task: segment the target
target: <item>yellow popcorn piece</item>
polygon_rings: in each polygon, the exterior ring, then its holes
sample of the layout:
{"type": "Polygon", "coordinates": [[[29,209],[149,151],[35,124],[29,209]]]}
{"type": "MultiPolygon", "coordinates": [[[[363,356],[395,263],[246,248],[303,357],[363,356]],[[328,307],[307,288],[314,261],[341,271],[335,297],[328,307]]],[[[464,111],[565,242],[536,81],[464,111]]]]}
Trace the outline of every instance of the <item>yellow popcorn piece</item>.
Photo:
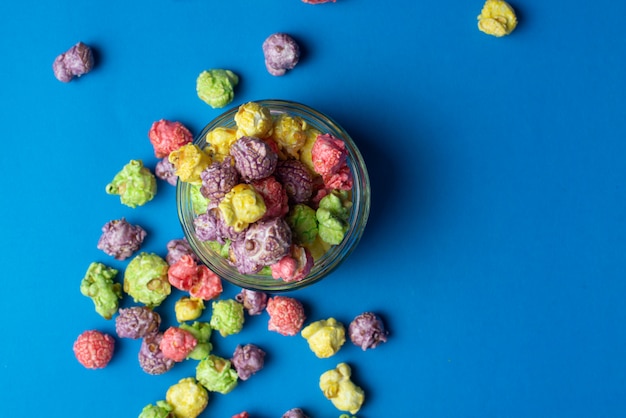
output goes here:
{"type": "Polygon", "coordinates": [[[364,393],[362,389],[354,384],[350,379],[351,373],[350,367],[345,363],[339,363],[335,369],[329,370],[322,374],[320,378],[319,386],[326,398],[330,400],[337,409],[355,414],[359,411],[364,401],[364,393]]]}
{"type": "Polygon", "coordinates": [[[281,114],[274,120],[274,130],[272,136],[282,151],[295,158],[299,158],[298,152],[304,145],[307,139],[306,131],[308,127],[307,123],[301,118],[297,116],[293,116],[286,114],[281,114]]]}
{"type": "Polygon", "coordinates": [[[173,408],[171,412],[176,418],[195,418],[203,412],[208,403],[208,391],[192,377],[182,379],[177,383],[170,387],[166,393],[166,400],[173,408]]]}
{"type": "Polygon", "coordinates": [[[517,25],[517,19],[513,8],[506,2],[502,0],[487,0],[483,7],[481,13],[478,17],[478,27],[480,31],[493,36],[500,37],[510,34],[514,30],[517,25]]]}
{"type": "Polygon", "coordinates": [[[266,206],[262,196],[251,186],[247,184],[238,184],[227,193],[219,204],[219,208],[226,224],[233,227],[238,232],[244,230],[248,225],[257,221],[266,213],[266,206]]]}
{"type": "Polygon", "coordinates": [[[318,234],[312,244],[306,243],[301,244],[309,250],[312,256],[316,261],[319,259],[330,249],[331,245],[323,241],[318,234]]]}
{"type": "Polygon", "coordinates": [[[311,153],[313,146],[321,132],[314,128],[310,127],[305,130],[306,137],[305,141],[303,145],[299,151],[299,160],[312,172],[310,173],[315,173],[315,169],[312,161],[312,157],[311,153]]]}
{"type": "Polygon", "coordinates": [[[240,106],[234,117],[235,122],[237,126],[237,138],[244,136],[262,138],[266,138],[271,134],[273,126],[273,121],[270,109],[255,102],[250,102],[240,106]]]}
{"type": "Polygon", "coordinates": [[[335,354],[342,346],[345,342],[345,327],[333,317],[326,320],[321,320],[311,323],[301,331],[301,335],[306,339],[310,348],[318,358],[328,358],[335,354]]]}
{"type": "Polygon", "coordinates": [[[183,297],[176,301],[174,309],[176,318],[179,323],[195,320],[201,316],[205,308],[203,300],[198,298],[188,297],[183,297]]]}
{"type": "Polygon", "coordinates": [[[168,158],[175,168],[175,172],[181,181],[199,185],[202,183],[200,173],[212,163],[211,157],[196,145],[194,144],[186,144],[176,150],[171,152],[168,158]]]}
{"type": "Polygon", "coordinates": [[[206,148],[206,150],[213,159],[217,161],[222,162],[226,156],[230,155],[230,150],[231,146],[237,139],[236,130],[231,128],[222,127],[218,127],[206,133],[205,140],[209,144],[206,148]]]}

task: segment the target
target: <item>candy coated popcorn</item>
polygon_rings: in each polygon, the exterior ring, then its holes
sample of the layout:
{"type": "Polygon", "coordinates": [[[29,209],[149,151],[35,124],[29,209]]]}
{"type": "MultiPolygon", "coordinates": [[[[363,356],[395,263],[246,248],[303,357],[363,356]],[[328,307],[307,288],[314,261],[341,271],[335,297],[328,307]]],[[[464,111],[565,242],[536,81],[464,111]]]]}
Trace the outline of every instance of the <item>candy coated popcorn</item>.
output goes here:
{"type": "Polygon", "coordinates": [[[353,186],[353,178],[352,173],[350,169],[347,165],[347,162],[335,172],[331,174],[323,176],[324,186],[329,189],[344,190],[351,190],[353,186]]]}
{"type": "Polygon", "coordinates": [[[327,358],[337,353],[345,342],[345,329],[343,325],[334,318],[316,321],[310,324],[302,330],[301,334],[307,341],[310,348],[318,358],[327,358]]]}
{"type": "Polygon", "coordinates": [[[175,417],[186,418],[195,418],[203,412],[208,404],[209,396],[207,390],[192,377],[188,377],[180,380],[169,388],[166,393],[166,400],[168,404],[172,406],[172,412],[175,417]]]}
{"type": "Polygon", "coordinates": [[[330,400],[337,409],[355,414],[359,411],[364,401],[364,394],[363,390],[351,381],[351,368],[345,363],[339,363],[335,369],[329,370],[321,375],[319,385],[325,397],[330,400]]]}
{"type": "Polygon", "coordinates": [[[284,296],[274,296],[268,300],[266,309],[270,317],[268,324],[268,330],[277,332],[282,335],[289,336],[296,335],[302,328],[305,318],[304,309],[301,303],[296,299],[284,296]]]}
{"type": "Polygon", "coordinates": [[[163,334],[163,336],[159,344],[161,351],[165,357],[173,360],[176,362],[182,362],[191,353],[197,344],[197,341],[193,334],[179,327],[171,326],[163,334]]]}
{"type": "Polygon", "coordinates": [[[204,303],[202,299],[186,297],[181,297],[175,304],[175,312],[176,320],[180,323],[187,321],[195,320],[201,316],[205,307],[204,303]]]}
{"type": "Polygon", "coordinates": [[[294,242],[305,244],[309,244],[313,243],[318,235],[318,225],[316,217],[316,211],[307,205],[301,204],[297,204],[292,206],[292,207],[285,219],[289,226],[292,232],[294,242]]]}
{"type": "Polygon", "coordinates": [[[132,208],[143,205],[153,199],[157,191],[157,187],[156,178],[148,168],[144,166],[142,160],[132,160],[122,168],[122,170],[115,175],[111,183],[108,184],[105,189],[107,194],[116,195],[120,196],[121,203],[132,208]]]}
{"type": "Polygon", "coordinates": [[[174,166],[166,156],[158,161],[155,167],[155,176],[173,186],[177,186],[176,185],[178,178],[176,174],[176,170],[174,166]]]}
{"type": "Polygon", "coordinates": [[[171,152],[168,158],[170,162],[174,165],[176,174],[180,180],[186,182],[197,185],[201,185],[202,181],[201,180],[200,173],[208,167],[212,162],[211,157],[196,145],[194,144],[186,144],[171,152]]]}
{"type": "Polygon", "coordinates": [[[231,417],[234,418],[249,418],[249,414],[245,411],[240,413],[239,413],[231,417]]]}
{"type": "Polygon", "coordinates": [[[238,385],[238,377],[237,372],[233,369],[230,361],[215,355],[211,354],[199,362],[196,368],[196,378],[207,390],[224,394],[231,392],[238,385]]]}
{"type": "Polygon", "coordinates": [[[323,176],[337,172],[346,162],[348,153],[347,152],[344,141],[329,134],[325,134],[317,137],[317,138],[311,150],[311,157],[315,172],[323,176]]]}
{"type": "Polygon", "coordinates": [[[115,342],[114,338],[108,334],[95,330],[90,330],[84,332],[78,336],[73,345],[73,350],[77,360],[85,367],[89,369],[95,369],[104,368],[111,360],[114,352],[115,342]]]}
{"type": "Polygon", "coordinates": [[[215,301],[212,304],[212,315],[210,320],[210,324],[213,329],[218,331],[223,337],[234,334],[239,333],[243,327],[244,319],[243,305],[235,300],[233,299],[227,299],[223,300],[215,301]]]}
{"type": "Polygon", "coordinates": [[[274,172],[278,160],[278,156],[264,140],[255,137],[243,136],[233,143],[230,149],[230,154],[234,159],[234,164],[241,176],[246,181],[252,181],[264,178],[270,175],[274,172]]]}
{"type": "Polygon", "coordinates": [[[170,153],[180,147],[193,141],[193,136],[189,129],[180,122],[176,121],[170,121],[162,119],[153,123],[148,133],[149,139],[154,149],[155,156],[158,158],[163,158],[169,156],[170,153]]]}
{"type": "Polygon", "coordinates": [[[245,345],[237,345],[234,353],[231,362],[237,372],[239,378],[244,381],[250,378],[250,376],[256,373],[263,368],[264,364],[265,352],[257,346],[253,344],[247,344],[245,345]]]}
{"type": "Polygon", "coordinates": [[[197,279],[189,290],[190,295],[194,298],[205,300],[209,300],[217,298],[222,293],[223,289],[221,278],[217,274],[213,272],[205,265],[199,265],[197,279]]]}
{"type": "Polygon", "coordinates": [[[115,320],[116,332],[119,337],[132,339],[147,338],[153,336],[158,333],[161,322],[161,318],[159,314],[148,307],[142,306],[135,306],[128,308],[121,308],[118,315],[115,320]]]}
{"type": "Polygon", "coordinates": [[[127,266],[125,272],[123,290],[133,298],[135,302],[140,302],[150,307],[157,307],[171,292],[171,286],[168,280],[168,274],[169,264],[156,254],[143,252],[133,258],[127,266]]]}
{"type": "Polygon", "coordinates": [[[188,241],[184,238],[181,239],[174,239],[169,241],[166,246],[167,250],[167,254],[165,259],[170,266],[176,263],[183,255],[187,255],[191,257],[194,261],[199,262],[197,255],[193,251],[188,241]]]}
{"type": "Polygon", "coordinates": [[[292,282],[304,279],[310,272],[314,264],[314,259],[307,248],[297,245],[292,245],[290,253],[271,266],[272,278],[281,279],[286,282],[292,282]]]}
{"type": "Polygon", "coordinates": [[[262,47],[265,59],[265,64],[269,73],[275,76],[281,76],[285,74],[287,70],[293,69],[299,61],[300,53],[300,48],[296,41],[289,35],[285,33],[274,33],[267,38],[263,43],[262,47]]]}
{"type": "Polygon", "coordinates": [[[174,366],[175,361],[165,356],[160,348],[160,344],[163,337],[163,333],[160,332],[150,335],[142,339],[142,341],[138,355],[139,364],[143,371],[152,375],[158,375],[163,374],[170,370],[174,366]]]}
{"type": "Polygon", "coordinates": [[[366,312],[359,315],[349,324],[348,331],[350,339],[355,345],[360,347],[364,350],[376,348],[381,343],[386,342],[388,333],[382,321],[375,313],[370,312],[366,312]]]}
{"type": "Polygon", "coordinates": [[[196,214],[200,214],[204,213],[208,210],[209,200],[203,196],[200,190],[200,184],[195,185],[191,184],[190,191],[190,195],[193,209],[196,214]]]}
{"type": "Polygon", "coordinates": [[[238,83],[239,79],[237,75],[230,70],[216,69],[212,69],[207,71],[203,71],[198,77],[196,83],[196,88],[199,98],[214,108],[222,108],[231,102],[234,97],[234,88],[238,83]]]}
{"type": "Polygon", "coordinates": [[[478,18],[478,27],[480,31],[493,36],[500,37],[510,34],[517,27],[517,19],[513,8],[506,2],[502,0],[487,0],[484,5],[482,10],[478,18]]]}
{"type": "Polygon", "coordinates": [[[231,164],[231,157],[227,157],[221,162],[214,162],[204,170],[200,174],[202,185],[200,189],[202,195],[211,200],[218,201],[224,197],[231,189],[239,183],[239,173],[235,167],[231,164]]]}
{"type": "Polygon", "coordinates": [[[309,418],[304,412],[301,408],[294,408],[285,412],[282,416],[282,418],[309,418]]]}
{"type": "Polygon", "coordinates": [[[197,238],[203,241],[215,241],[222,245],[226,244],[228,240],[234,241],[242,239],[245,235],[246,227],[240,231],[238,231],[232,226],[227,225],[220,209],[211,202],[206,212],[197,216],[194,220],[194,227],[197,238]]]}
{"type": "Polygon", "coordinates": [[[265,266],[269,266],[277,262],[289,253],[291,245],[291,232],[286,222],[281,218],[272,218],[274,219],[265,220],[254,223],[247,230],[244,239],[232,242],[230,248],[234,263],[238,270],[244,274],[255,273],[265,266]]]}
{"type": "Polygon", "coordinates": [[[207,133],[205,137],[206,144],[209,144],[205,150],[214,160],[221,161],[226,157],[230,155],[230,148],[235,141],[239,138],[236,134],[236,130],[220,126],[215,128],[207,133]]]}
{"type": "Polygon", "coordinates": [[[262,197],[253,187],[247,184],[238,184],[227,193],[219,204],[219,208],[224,221],[228,226],[232,226],[235,231],[241,231],[246,228],[251,224],[262,218],[266,211],[266,207],[262,197]]]}
{"type": "Polygon", "coordinates": [[[289,198],[293,202],[297,204],[306,202],[311,198],[313,191],[313,179],[311,174],[304,164],[298,160],[289,159],[278,162],[274,175],[278,179],[285,189],[289,198]]]}
{"type": "Polygon", "coordinates": [[[312,149],[317,139],[322,133],[318,130],[312,127],[308,126],[305,131],[306,137],[305,141],[299,151],[299,159],[312,173],[316,173],[312,158],[312,149]]]}
{"type": "Polygon", "coordinates": [[[237,128],[237,137],[247,136],[250,137],[264,138],[270,135],[273,127],[273,121],[271,113],[267,107],[263,106],[256,102],[249,102],[240,106],[234,118],[237,128]]]}
{"type": "Polygon", "coordinates": [[[306,143],[307,137],[306,131],[308,127],[307,123],[301,118],[297,116],[292,116],[283,112],[275,120],[274,125],[274,129],[272,137],[276,142],[281,150],[285,152],[290,156],[297,159],[299,157],[298,152],[304,145],[306,143]]]}
{"type": "Polygon", "coordinates": [[[146,405],[142,410],[138,418],[172,418],[171,412],[173,408],[170,404],[163,400],[159,400],[153,405],[146,405]]]}
{"type": "Polygon", "coordinates": [[[197,339],[197,344],[188,356],[188,358],[196,360],[201,360],[205,358],[209,355],[213,348],[210,340],[212,329],[209,323],[195,321],[191,325],[184,323],[180,324],[180,328],[191,333],[197,339]]]}
{"type": "Polygon", "coordinates": [[[318,232],[321,239],[332,245],[337,245],[342,241],[349,227],[348,220],[350,209],[344,206],[344,203],[339,195],[335,193],[330,193],[322,199],[316,212],[316,216],[318,223],[318,232]]]}
{"type": "Polygon", "coordinates": [[[92,299],[96,312],[106,319],[111,319],[113,315],[117,312],[119,305],[119,300],[123,298],[121,284],[114,281],[118,271],[101,263],[94,262],[89,265],[87,272],[81,282],[80,287],[81,294],[92,299]]]}
{"type": "Polygon", "coordinates": [[[79,77],[91,71],[94,64],[94,58],[91,48],[82,42],[78,42],[67,51],[56,57],[53,63],[53,71],[56,78],[60,81],[65,82],[69,82],[75,77],[79,77]]]}
{"type": "Polygon", "coordinates": [[[244,309],[247,310],[247,313],[252,316],[259,315],[264,311],[267,305],[268,296],[265,292],[246,289],[242,288],[239,294],[236,295],[235,300],[243,305],[244,309]]]}
{"type": "Polygon", "coordinates": [[[266,211],[262,219],[266,219],[285,216],[289,210],[287,190],[283,186],[273,175],[262,179],[254,181],[251,184],[254,188],[262,197],[266,207],[266,211]]]}
{"type": "Polygon", "coordinates": [[[145,230],[140,225],[133,225],[127,222],[124,217],[123,219],[108,221],[102,228],[102,233],[97,244],[97,248],[119,260],[124,260],[129,257],[140,248],[147,234],[145,230]]]}
{"type": "Polygon", "coordinates": [[[185,254],[177,261],[173,264],[169,266],[167,274],[169,283],[176,288],[183,291],[189,291],[194,283],[194,282],[198,280],[198,262],[190,255],[185,254]]]}

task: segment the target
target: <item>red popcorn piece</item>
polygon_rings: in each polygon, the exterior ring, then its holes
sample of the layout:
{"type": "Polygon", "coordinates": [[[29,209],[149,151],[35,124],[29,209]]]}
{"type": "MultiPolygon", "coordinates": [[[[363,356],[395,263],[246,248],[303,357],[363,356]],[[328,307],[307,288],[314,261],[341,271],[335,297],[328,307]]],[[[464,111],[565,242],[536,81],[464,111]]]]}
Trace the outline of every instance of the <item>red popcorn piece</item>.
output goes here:
{"type": "Polygon", "coordinates": [[[266,219],[285,216],[289,210],[288,197],[286,190],[272,175],[264,179],[252,182],[252,185],[255,189],[262,197],[266,207],[266,211],[262,219],[266,219]]]}
{"type": "Polygon", "coordinates": [[[284,296],[274,296],[268,300],[266,309],[270,317],[268,324],[268,330],[277,332],[282,335],[291,336],[296,335],[302,328],[305,318],[304,309],[301,303],[296,299],[284,296]]]}
{"type": "Polygon", "coordinates": [[[163,119],[153,123],[148,134],[149,139],[153,146],[156,158],[162,158],[167,157],[171,152],[193,141],[193,136],[189,130],[181,122],[174,122],[163,119]]]}
{"type": "Polygon", "coordinates": [[[324,184],[327,189],[346,190],[351,190],[353,185],[353,177],[349,167],[346,162],[345,164],[335,172],[331,174],[323,176],[324,184]]]}
{"type": "Polygon", "coordinates": [[[115,340],[111,335],[95,330],[89,330],[80,334],[74,343],[73,350],[76,358],[83,366],[89,369],[95,369],[104,368],[110,361],[114,352],[115,340]]]}
{"type": "Polygon", "coordinates": [[[243,412],[242,412],[233,416],[232,418],[249,418],[249,414],[245,411],[243,412]]]}
{"type": "Polygon", "coordinates": [[[345,142],[328,134],[318,136],[311,150],[312,163],[315,170],[320,175],[325,176],[333,174],[346,164],[347,156],[347,152],[345,148],[345,142]]]}
{"type": "Polygon", "coordinates": [[[204,265],[200,265],[198,268],[198,272],[197,279],[189,290],[190,295],[195,298],[206,300],[216,299],[223,291],[222,282],[220,277],[209,269],[204,265]]]}
{"type": "Polygon", "coordinates": [[[197,339],[190,332],[174,326],[172,326],[163,333],[163,337],[160,342],[159,347],[165,357],[177,362],[183,361],[193,350],[197,344],[197,339]]]}
{"type": "Polygon", "coordinates": [[[198,279],[198,265],[192,256],[188,255],[182,255],[180,259],[170,266],[168,270],[168,280],[170,284],[180,290],[189,291],[193,285],[198,279]]]}
{"type": "Polygon", "coordinates": [[[307,248],[297,245],[293,245],[289,254],[279,261],[271,266],[272,277],[276,279],[281,279],[286,282],[292,282],[302,280],[308,275],[314,264],[314,260],[310,252],[307,248]]]}

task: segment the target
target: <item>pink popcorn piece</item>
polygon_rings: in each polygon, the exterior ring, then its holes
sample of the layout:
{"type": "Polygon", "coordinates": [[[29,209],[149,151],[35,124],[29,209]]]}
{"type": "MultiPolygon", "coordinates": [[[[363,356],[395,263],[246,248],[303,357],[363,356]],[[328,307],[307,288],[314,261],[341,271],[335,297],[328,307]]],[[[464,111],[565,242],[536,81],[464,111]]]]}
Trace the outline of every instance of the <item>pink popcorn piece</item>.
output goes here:
{"type": "Polygon", "coordinates": [[[187,127],[185,127],[181,122],[162,119],[153,123],[148,133],[149,140],[153,146],[156,158],[162,158],[167,157],[171,152],[193,141],[193,136],[187,127]]]}
{"type": "Polygon", "coordinates": [[[310,272],[314,264],[314,260],[310,252],[307,248],[297,245],[292,245],[290,253],[284,257],[278,262],[270,266],[273,278],[277,279],[281,279],[286,282],[295,282],[304,279],[310,272]]]}
{"type": "Polygon", "coordinates": [[[85,367],[89,369],[95,369],[104,368],[111,360],[114,352],[115,342],[114,338],[110,335],[97,330],[88,330],[79,335],[73,345],[73,349],[76,359],[85,367]]]}
{"type": "Polygon", "coordinates": [[[286,189],[282,185],[274,176],[269,176],[264,179],[258,180],[251,183],[254,188],[262,197],[266,206],[266,211],[262,219],[268,219],[278,217],[284,217],[289,210],[288,197],[286,189]]]}
{"type": "Polygon", "coordinates": [[[268,324],[268,330],[273,331],[286,336],[293,336],[300,332],[306,318],[302,304],[296,299],[284,296],[274,296],[268,300],[266,310],[270,317],[268,324]]]}
{"type": "Polygon", "coordinates": [[[198,265],[191,255],[183,255],[180,259],[170,266],[168,270],[168,280],[172,286],[183,291],[189,291],[193,285],[198,279],[198,265]]]}
{"type": "Polygon", "coordinates": [[[53,71],[55,76],[58,80],[66,83],[71,81],[75,77],[79,77],[91,71],[94,65],[94,58],[91,48],[82,42],[78,42],[67,51],[57,56],[53,64],[53,71]]]}
{"type": "Polygon", "coordinates": [[[205,265],[199,265],[197,279],[189,290],[190,296],[196,298],[206,300],[216,299],[223,291],[222,280],[217,274],[213,272],[205,265]]]}
{"type": "Polygon", "coordinates": [[[197,339],[190,332],[174,326],[170,326],[163,334],[163,337],[159,343],[159,347],[164,356],[176,362],[181,362],[187,358],[187,357],[193,350],[197,344],[197,339]]]}
{"type": "Polygon", "coordinates": [[[347,163],[343,163],[345,164],[335,172],[331,174],[323,176],[324,184],[327,189],[346,190],[351,190],[353,186],[353,178],[352,173],[350,169],[347,165],[347,163]]]}
{"type": "Polygon", "coordinates": [[[347,151],[345,147],[345,143],[341,140],[329,134],[326,134],[318,136],[311,150],[311,154],[314,170],[319,174],[323,176],[329,175],[335,173],[343,166],[344,166],[347,159],[347,151]]]}

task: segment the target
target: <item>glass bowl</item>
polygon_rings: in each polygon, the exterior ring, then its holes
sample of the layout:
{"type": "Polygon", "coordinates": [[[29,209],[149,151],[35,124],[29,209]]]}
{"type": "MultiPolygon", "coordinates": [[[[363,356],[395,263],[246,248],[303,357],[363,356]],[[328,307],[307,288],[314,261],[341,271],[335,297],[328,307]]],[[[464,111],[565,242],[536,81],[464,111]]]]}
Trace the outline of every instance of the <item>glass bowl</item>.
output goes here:
{"type": "MultiPolygon", "coordinates": [[[[337,245],[331,246],[329,250],[316,260],[309,274],[303,280],[287,282],[264,274],[242,274],[225,258],[211,248],[208,242],[199,240],[195,233],[194,220],[197,215],[194,210],[192,199],[192,185],[181,181],[177,183],[176,197],[178,214],[185,236],[194,252],[203,263],[223,279],[237,286],[248,289],[271,292],[280,292],[293,290],[310,285],[326,277],[342,263],[354,250],[362,235],[367,222],[370,210],[370,185],[368,173],[362,155],[353,141],[346,131],[329,117],[305,105],[291,101],[277,100],[259,100],[255,102],[269,108],[273,118],[284,113],[302,118],[309,126],[318,130],[323,134],[329,134],[344,141],[348,152],[347,162],[353,177],[353,186],[351,195],[352,207],[348,221],[349,227],[342,241],[337,245]]],[[[210,122],[194,139],[194,144],[203,149],[208,145],[206,141],[207,133],[218,127],[235,128],[236,124],[234,119],[238,106],[227,111],[210,122]]]]}

